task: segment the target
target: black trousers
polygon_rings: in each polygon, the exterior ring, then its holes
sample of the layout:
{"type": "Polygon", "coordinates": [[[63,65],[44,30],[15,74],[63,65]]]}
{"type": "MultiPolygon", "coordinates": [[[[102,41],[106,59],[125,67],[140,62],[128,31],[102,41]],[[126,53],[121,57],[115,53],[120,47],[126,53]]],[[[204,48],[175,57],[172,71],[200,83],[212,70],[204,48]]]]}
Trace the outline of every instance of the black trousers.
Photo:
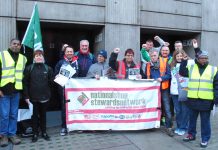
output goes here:
{"type": "Polygon", "coordinates": [[[44,133],[46,132],[46,114],[48,102],[43,103],[37,102],[32,102],[33,104],[33,114],[32,118],[33,124],[33,134],[37,134],[37,136],[39,132],[38,128],[40,127],[40,128],[43,134],[44,133]]]}
{"type": "Polygon", "coordinates": [[[66,128],[66,100],[65,99],[64,88],[60,86],[58,86],[58,90],[59,98],[61,102],[61,116],[62,124],[62,128],[66,128]]]}

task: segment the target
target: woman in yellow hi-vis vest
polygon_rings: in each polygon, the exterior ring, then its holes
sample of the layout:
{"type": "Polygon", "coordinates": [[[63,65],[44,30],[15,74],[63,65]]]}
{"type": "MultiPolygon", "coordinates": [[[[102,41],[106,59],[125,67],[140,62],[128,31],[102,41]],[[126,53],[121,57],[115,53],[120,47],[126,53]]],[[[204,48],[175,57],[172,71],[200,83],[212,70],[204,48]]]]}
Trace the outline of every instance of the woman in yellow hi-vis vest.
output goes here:
{"type": "Polygon", "coordinates": [[[190,108],[190,113],[189,117],[190,117],[189,121],[188,134],[183,140],[184,141],[190,141],[195,140],[196,136],[196,127],[198,115],[200,114],[201,122],[201,141],[200,146],[204,148],[208,146],[208,140],[209,142],[211,135],[210,114],[214,104],[215,99],[217,103],[218,97],[218,80],[217,67],[212,66],[208,64],[208,52],[206,51],[201,50],[195,46],[196,42],[196,40],[193,44],[195,48],[196,55],[195,64],[193,65],[187,66],[187,61],[184,60],[181,64],[180,68],[180,72],[179,72],[182,76],[189,77],[188,90],[188,101],[186,101],[187,106],[190,108]]]}
{"type": "Polygon", "coordinates": [[[19,101],[19,90],[23,89],[22,81],[23,77],[23,71],[25,67],[25,65],[27,61],[26,57],[21,54],[19,54],[21,46],[20,40],[16,39],[12,39],[10,45],[9,49],[0,52],[0,133],[3,137],[1,138],[0,143],[1,147],[8,146],[8,142],[9,138],[10,140],[13,144],[18,144],[22,141],[16,136],[17,124],[17,117],[19,101]]]}

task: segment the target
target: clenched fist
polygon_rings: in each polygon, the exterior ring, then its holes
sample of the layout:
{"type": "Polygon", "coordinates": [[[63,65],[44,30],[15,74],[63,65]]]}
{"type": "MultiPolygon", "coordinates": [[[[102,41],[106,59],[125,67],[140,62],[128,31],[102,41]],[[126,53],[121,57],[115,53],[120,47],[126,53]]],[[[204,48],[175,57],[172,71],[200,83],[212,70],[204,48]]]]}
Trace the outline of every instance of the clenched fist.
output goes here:
{"type": "Polygon", "coordinates": [[[147,48],[147,44],[142,44],[142,48],[146,48],[145,49],[147,48]]]}
{"type": "Polygon", "coordinates": [[[112,51],[115,53],[119,53],[120,52],[120,48],[116,48],[112,51]]]}
{"type": "Polygon", "coordinates": [[[194,48],[198,48],[198,44],[196,39],[193,39],[192,42],[194,48]]]}

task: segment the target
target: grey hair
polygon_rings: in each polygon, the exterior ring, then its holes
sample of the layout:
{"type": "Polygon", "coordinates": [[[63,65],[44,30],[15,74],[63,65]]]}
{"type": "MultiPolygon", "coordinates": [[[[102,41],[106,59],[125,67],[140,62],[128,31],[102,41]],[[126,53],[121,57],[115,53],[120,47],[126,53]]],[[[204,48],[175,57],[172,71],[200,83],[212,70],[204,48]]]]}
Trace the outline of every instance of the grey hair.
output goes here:
{"type": "Polygon", "coordinates": [[[155,52],[157,52],[158,55],[159,51],[155,49],[152,48],[149,52],[149,54],[151,54],[155,52]]]}
{"type": "Polygon", "coordinates": [[[87,42],[89,46],[89,41],[87,40],[81,40],[80,43],[81,46],[81,43],[86,42],[87,42]]]}
{"type": "Polygon", "coordinates": [[[176,40],[178,41],[175,41],[174,45],[178,43],[184,44],[181,42],[183,41],[176,40]]]}

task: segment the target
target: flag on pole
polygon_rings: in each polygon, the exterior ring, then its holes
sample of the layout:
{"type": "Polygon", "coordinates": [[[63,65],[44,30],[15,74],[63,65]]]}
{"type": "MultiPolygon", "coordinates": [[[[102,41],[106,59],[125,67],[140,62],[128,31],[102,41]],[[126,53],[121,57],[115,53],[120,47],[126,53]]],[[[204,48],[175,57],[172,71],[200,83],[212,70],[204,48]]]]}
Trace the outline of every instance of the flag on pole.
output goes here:
{"type": "Polygon", "coordinates": [[[22,44],[28,47],[33,49],[34,51],[37,50],[42,50],[43,52],[42,39],[40,26],[40,22],[38,8],[37,3],[35,3],[33,11],[31,16],[30,21],[29,23],[23,39],[22,42],[22,44]]]}

